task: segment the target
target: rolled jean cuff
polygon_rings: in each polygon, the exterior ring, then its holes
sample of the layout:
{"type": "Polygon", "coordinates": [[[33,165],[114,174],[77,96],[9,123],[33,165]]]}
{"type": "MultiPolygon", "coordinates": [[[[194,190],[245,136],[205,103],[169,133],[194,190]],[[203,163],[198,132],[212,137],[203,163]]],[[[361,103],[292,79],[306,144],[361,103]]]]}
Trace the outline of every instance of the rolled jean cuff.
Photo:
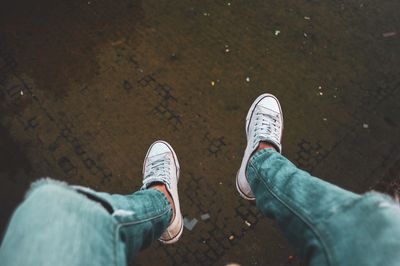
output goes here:
{"type": "Polygon", "coordinates": [[[255,164],[260,163],[264,161],[270,156],[277,153],[280,154],[273,148],[265,148],[257,151],[251,156],[248,164],[247,167],[248,168],[250,164],[255,164]]]}

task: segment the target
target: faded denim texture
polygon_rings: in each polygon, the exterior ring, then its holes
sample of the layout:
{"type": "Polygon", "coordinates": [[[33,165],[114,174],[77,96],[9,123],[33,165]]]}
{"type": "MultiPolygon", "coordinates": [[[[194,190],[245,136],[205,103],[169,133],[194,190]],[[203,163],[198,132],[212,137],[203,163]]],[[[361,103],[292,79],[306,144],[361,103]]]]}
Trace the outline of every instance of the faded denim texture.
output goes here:
{"type": "Polygon", "coordinates": [[[172,209],[167,199],[163,193],[155,189],[142,190],[130,195],[113,195],[105,193],[99,193],[87,188],[69,186],[62,182],[46,179],[35,182],[21,205],[17,208],[12,217],[0,249],[0,259],[1,265],[119,265],[126,265],[128,260],[132,259],[138,251],[148,246],[153,240],[158,239],[167,227],[172,216],[172,209]]]}
{"type": "Polygon", "coordinates": [[[371,192],[361,195],[350,192],[312,176],[308,173],[299,169],[283,156],[272,149],[263,149],[255,154],[251,159],[247,169],[247,174],[252,190],[256,197],[256,204],[263,213],[277,222],[286,237],[306,263],[310,265],[383,265],[387,266],[400,265],[400,211],[399,204],[390,197],[381,193],[371,192]]]}

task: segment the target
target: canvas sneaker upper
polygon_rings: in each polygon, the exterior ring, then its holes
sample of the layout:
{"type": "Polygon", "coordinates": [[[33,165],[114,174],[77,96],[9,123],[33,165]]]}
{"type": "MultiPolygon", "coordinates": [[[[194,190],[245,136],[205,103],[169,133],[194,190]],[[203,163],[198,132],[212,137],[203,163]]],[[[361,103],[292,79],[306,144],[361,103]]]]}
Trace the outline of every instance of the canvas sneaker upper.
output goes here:
{"type": "Polygon", "coordinates": [[[143,184],[142,189],[147,189],[152,184],[158,182],[165,184],[166,187],[172,198],[175,207],[175,211],[171,223],[159,239],[162,243],[171,244],[178,241],[183,231],[183,221],[180,206],[177,186],[179,178],[180,166],[176,154],[170,145],[164,141],[155,141],[150,147],[145,158],[143,166],[143,184]]]}
{"type": "Polygon", "coordinates": [[[255,197],[247,180],[246,169],[248,162],[251,156],[255,151],[259,145],[260,142],[266,142],[274,146],[278,152],[282,152],[282,147],[281,143],[283,128],[283,116],[280,104],[277,98],[270,94],[262,94],[254,101],[249,110],[246,119],[246,128],[247,144],[240,168],[237,174],[236,181],[237,190],[242,197],[249,200],[254,200],[255,197]]]}

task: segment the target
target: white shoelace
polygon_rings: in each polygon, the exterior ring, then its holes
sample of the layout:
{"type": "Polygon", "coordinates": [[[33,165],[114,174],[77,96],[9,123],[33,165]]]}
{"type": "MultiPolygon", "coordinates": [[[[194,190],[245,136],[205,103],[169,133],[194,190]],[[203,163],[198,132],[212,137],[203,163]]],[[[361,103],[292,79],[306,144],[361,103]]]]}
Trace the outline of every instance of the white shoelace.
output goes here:
{"type": "Polygon", "coordinates": [[[147,186],[152,183],[157,182],[161,182],[165,184],[170,188],[171,163],[170,159],[168,155],[164,155],[147,164],[143,181],[143,185],[147,186]]]}
{"type": "Polygon", "coordinates": [[[253,148],[258,145],[260,141],[265,141],[265,140],[274,142],[276,145],[280,143],[281,124],[279,114],[272,111],[268,110],[268,112],[261,112],[256,109],[255,117],[255,121],[253,133],[253,148]]]}

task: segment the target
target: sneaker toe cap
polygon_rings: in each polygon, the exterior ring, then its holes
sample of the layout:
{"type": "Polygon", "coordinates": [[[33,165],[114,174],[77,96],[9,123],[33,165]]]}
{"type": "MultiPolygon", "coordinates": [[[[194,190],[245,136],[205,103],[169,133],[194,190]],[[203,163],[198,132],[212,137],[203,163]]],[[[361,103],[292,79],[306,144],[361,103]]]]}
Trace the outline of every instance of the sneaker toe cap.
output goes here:
{"type": "Polygon", "coordinates": [[[151,148],[148,155],[150,157],[161,154],[169,152],[171,152],[171,151],[167,144],[162,141],[158,141],[154,143],[151,148]]]}
{"type": "Polygon", "coordinates": [[[275,97],[269,96],[267,96],[263,98],[257,105],[263,107],[263,108],[267,108],[274,111],[274,112],[279,113],[280,113],[280,105],[278,101],[275,97]]]}

